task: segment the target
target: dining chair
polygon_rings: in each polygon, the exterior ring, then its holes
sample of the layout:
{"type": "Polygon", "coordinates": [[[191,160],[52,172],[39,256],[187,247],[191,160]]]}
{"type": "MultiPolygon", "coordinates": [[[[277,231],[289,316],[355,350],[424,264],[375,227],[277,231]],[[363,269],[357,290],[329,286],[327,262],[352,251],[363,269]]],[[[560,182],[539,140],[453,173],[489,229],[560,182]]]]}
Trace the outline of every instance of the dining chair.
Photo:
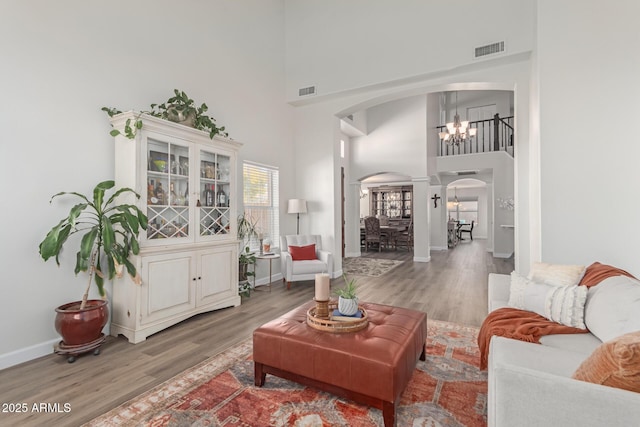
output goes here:
{"type": "Polygon", "coordinates": [[[471,240],[473,240],[473,236],[472,234],[474,226],[474,221],[472,221],[469,229],[465,228],[464,227],[469,224],[465,224],[458,232],[460,241],[461,240],[465,240],[462,237],[462,233],[468,233],[470,237],[471,240]]]}
{"type": "Polygon", "coordinates": [[[369,245],[373,245],[377,244],[380,253],[383,243],[385,243],[388,247],[388,241],[385,236],[381,233],[380,228],[380,222],[378,218],[371,216],[366,218],[365,219],[365,251],[369,252],[368,251],[369,245]]]}
{"type": "Polygon", "coordinates": [[[413,234],[413,222],[411,221],[406,231],[397,234],[395,240],[395,247],[403,246],[407,248],[407,251],[413,251],[413,241],[414,243],[413,234]]]}

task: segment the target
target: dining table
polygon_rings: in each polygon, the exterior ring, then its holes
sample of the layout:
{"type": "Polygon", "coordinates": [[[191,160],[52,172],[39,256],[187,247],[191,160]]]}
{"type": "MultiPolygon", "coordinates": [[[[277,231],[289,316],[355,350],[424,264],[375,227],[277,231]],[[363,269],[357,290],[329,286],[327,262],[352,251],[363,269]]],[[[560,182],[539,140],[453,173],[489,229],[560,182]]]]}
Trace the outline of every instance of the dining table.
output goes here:
{"type": "MultiPolygon", "coordinates": [[[[407,230],[408,228],[407,226],[399,225],[380,225],[380,229],[381,235],[386,235],[388,243],[395,242],[397,235],[407,230]]],[[[361,224],[360,227],[361,240],[364,239],[365,233],[365,228],[364,224],[361,224]]]]}

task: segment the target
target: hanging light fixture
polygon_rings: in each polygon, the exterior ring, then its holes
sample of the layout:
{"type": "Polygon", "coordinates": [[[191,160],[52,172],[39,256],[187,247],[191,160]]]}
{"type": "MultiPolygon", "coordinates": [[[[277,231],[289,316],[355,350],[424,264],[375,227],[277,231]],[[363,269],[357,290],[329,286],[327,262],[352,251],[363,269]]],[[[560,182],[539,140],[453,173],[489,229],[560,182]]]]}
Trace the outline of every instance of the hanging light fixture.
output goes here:
{"type": "Polygon", "coordinates": [[[457,187],[454,187],[454,198],[453,203],[456,207],[457,206],[460,204],[458,197],[457,199],[457,187]]]}
{"type": "Polygon", "coordinates": [[[469,121],[461,121],[457,109],[457,90],[456,92],[456,113],[455,111],[454,121],[446,124],[447,130],[439,133],[439,137],[448,144],[458,146],[468,138],[475,137],[478,129],[469,127],[469,121]]]}

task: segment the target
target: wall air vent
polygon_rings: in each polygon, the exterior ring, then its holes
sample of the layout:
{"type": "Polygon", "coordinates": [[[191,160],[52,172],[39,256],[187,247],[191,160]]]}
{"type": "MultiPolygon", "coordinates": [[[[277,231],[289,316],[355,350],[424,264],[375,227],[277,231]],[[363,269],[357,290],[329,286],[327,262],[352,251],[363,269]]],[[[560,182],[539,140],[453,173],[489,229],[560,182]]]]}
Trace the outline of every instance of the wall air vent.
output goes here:
{"type": "Polygon", "coordinates": [[[351,121],[353,121],[353,114],[349,114],[351,115],[348,115],[345,117],[351,121]]]}
{"type": "Polygon", "coordinates": [[[476,59],[501,53],[505,51],[505,41],[501,41],[483,46],[477,47],[474,50],[474,59],[476,59]]]}
{"type": "Polygon", "coordinates": [[[299,89],[299,95],[300,97],[305,96],[311,96],[316,94],[316,87],[315,85],[299,89]]]}
{"type": "Polygon", "coordinates": [[[472,175],[476,175],[477,173],[477,171],[461,171],[457,172],[458,177],[459,176],[472,175]]]}

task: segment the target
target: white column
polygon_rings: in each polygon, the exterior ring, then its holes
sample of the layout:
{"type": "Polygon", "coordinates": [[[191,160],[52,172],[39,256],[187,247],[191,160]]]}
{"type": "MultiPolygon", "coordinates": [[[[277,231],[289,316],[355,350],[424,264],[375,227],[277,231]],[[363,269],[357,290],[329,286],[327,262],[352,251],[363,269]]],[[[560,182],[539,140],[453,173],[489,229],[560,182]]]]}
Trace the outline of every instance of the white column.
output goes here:
{"type": "Polygon", "coordinates": [[[360,244],[360,223],[359,219],[360,215],[360,190],[361,186],[359,182],[354,182],[345,187],[346,194],[345,209],[345,257],[357,257],[361,255],[360,244]]]}
{"type": "Polygon", "coordinates": [[[413,212],[414,234],[414,262],[430,262],[430,229],[429,206],[430,199],[429,186],[429,177],[413,178],[413,212]]]}
{"type": "Polygon", "coordinates": [[[429,201],[430,223],[430,249],[435,250],[448,250],[447,237],[447,232],[446,187],[439,185],[430,185],[429,201]],[[434,200],[431,198],[438,194],[437,207],[434,206],[434,200]]]}

